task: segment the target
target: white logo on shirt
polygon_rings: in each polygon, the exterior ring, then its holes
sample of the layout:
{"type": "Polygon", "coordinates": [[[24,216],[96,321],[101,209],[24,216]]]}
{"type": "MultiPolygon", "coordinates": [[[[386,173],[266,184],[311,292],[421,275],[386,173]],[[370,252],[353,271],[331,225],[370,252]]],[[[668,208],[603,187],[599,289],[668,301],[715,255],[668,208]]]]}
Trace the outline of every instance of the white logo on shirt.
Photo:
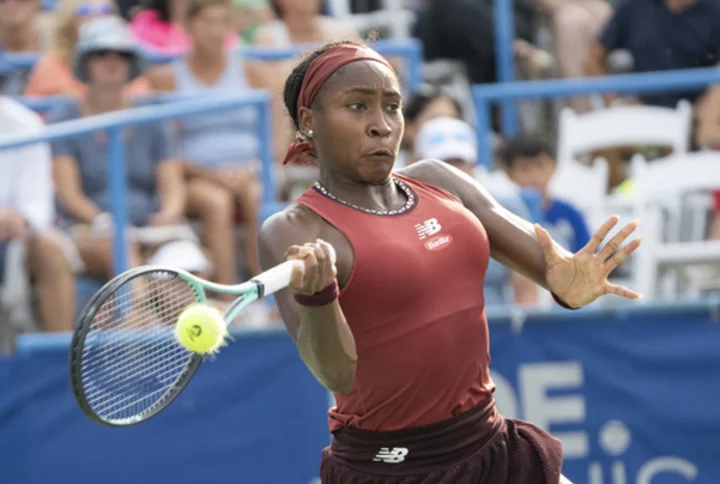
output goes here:
{"type": "Polygon", "coordinates": [[[438,222],[436,218],[432,218],[425,221],[421,224],[416,224],[415,227],[419,237],[421,241],[422,240],[430,236],[437,234],[441,230],[441,226],[438,222]]]}
{"type": "Polygon", "coordinates": [[[408,448],[381,448],[380,450],[373,460],[375,462],[382,462],[392,464],[400,463],[404,461],[409,452],[408,448]]]}

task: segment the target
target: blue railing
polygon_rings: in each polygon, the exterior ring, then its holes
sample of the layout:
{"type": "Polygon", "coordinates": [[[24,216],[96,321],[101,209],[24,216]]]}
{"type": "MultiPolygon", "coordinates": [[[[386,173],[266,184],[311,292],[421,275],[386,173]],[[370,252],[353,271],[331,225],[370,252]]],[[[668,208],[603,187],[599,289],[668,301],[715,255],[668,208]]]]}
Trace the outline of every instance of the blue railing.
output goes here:
{"type": "MultiPolygon", "coordinates": [[[[500,83],[508,83],[514,80],[515,69],[513,44],[515,39],[513,4],[512,0],[495,0],[494,11],[494,30],[497,78],[500,83]]],[[[511,135],[517,131],[517,114],[513,99],[506,99],[501,102],[501,112],[502,134],[511,135]]]]}
{"type": "Polygon", "coordinates": [[[126,169],[122,128],[133,125],[150,123],[194,115],[211,113],[244,107],[254,107],[258,113],[257,132],[260,142],[260,157],[262,164],[261,180],[263,184],[263,203],[268,204],[275,200],[276,194],[273,177],[272,128],[269,93],[260,91],[250,91],[246,93],[232,96],[205,96],[201,98],[179,101],[156,106],[141,107],[50,125],[42,132],[26,135],[0,136],[0,150],[20,147],[40,142],[49,142],[74,137],[99,131],[108,131],[108,184],[111,194],[111,203],[115,226],[113,242],[114,269],[117,274],[127,269],[127,247],[124,235],[124,229],[127,225],[126,190],[126,169]]]}
{"type": "Polygon", "coordinates": [[[492,150],[486,134],[491,131],[490,108],[492,103],[513,100],[538,98],[561,97],[609,92],[620,93],[638,92],[679,91],[704,87],[711,84],[720,82],[720,69],[712,68],[691,69],[620,75],[589,78],[517,82],[498,84],[476,85],[471,89],[476,110],[476,131],[478,135],[478,155],[482,163],[489,165],[492,159],[492,150]]]}
{"type": "MultiPolygon", "coordinates": [[[[141,108],[122,113],[115,113],[53,126],[41,135],[0,138],[0,150],[45,141],[50,141],[100,130],[108,130],[109,185],[112,197],[113,215],[117,226],[114,242],[114,268],[117,273],[127,268],[127,256],[121,230],[127,220],[125,201],[125,187],[121,180],[125,180],[124,147],[118,132],[123,126],[138,124],[194,114],[206,113],[246,106],[255,106],[261,113],[257,127],[261,149],[263,193],[262,213],[264,217],[282,207],[276,201],[276,192],[273,179],[273,165],[271,121],[268,103],[270,98],[265,94],[252,93],[247,95],[230,98],[201,99],[189,100],[188,95],[176,94],[162,96],[163,101],[182,101],[177,105],[166,105],[159,108],[141,108]]],[[[382,40],[373,44],[378,51],[389,57],[403,57],[407,64],[405,83],[408,89],[415,90],[421,81],[422,47],[418,40],[400,41],[382,40]]],[[[270,61],[288,59],[302,54],[312,49],[313,45],[297,45],[285,48],[263,47],[241,47],[240,51],[246,59],[270,61]]],[[[45,97],[41,98],[21,98],[20,101],[35,111],[47,111],[69,100],[64,97],[45,97]]],[[[37,60],[38,54],[8,54],[8,61],[12,66],[20,68],[32,66],[37,60]]],[[[147,53],[151,62],[160,63],[170,61],[174,57],[147,53]]]]}
{"type": "MultiPolygon", "coordinates": [[[[614,308],[605,308],[593,306],[576,311],[569,311],[558,307],[548,310],[524,310],[518,307],[488,307],[487,312],[488,322],[493,325],[507,325],[518,330],[526,324],[551,323],[566,321],[574,321],[581,325],[583,321],[592,321],[602,317],[615,320],[622,320],[643,317],[652,317],[657,316],[658,320],[670,315],[691,315],[707,317],[714,321],[720,320],[720,297],[699,301],[675,301],[667,303],[654,302],[642,303],[630,303],[614,308]]],[[[21,354],[66,351],[71,339],[71,333],[31,333],[18,336],[16,343],[16,351],[21,354]]],[[[263,328],[232,328],[231,333],[234,339],[244,339],[261,338],[274,335],[284,335],[286,330],[279,320],[274,326],[263,328]]]]}
{"type": "MultiPolygon", "coordinates": [[[[369,43],[380,53],[387,57],[402,57],[407,63],[404,82],[409,91],[415,91],[423,81],[421,72],[423,57],[422,44],[417,39],[401,40],[380,40],[369,43]]],[[[316,46],[307,44],[285,47],[273,47],[247,46],[239,47],[238,50],[246,60],[279,61],[293,58],[311,51],[316,46]]],[[[32,67],[37,61],[39,54],[35,53],[21,54],[12,54],[8,53],[5,60],[11,67],[25,69],[32,67]]],[[[145,54],[149,62],[154,64],[169,62],[178,56],[157,54],[147,50],[145,54]]]]}

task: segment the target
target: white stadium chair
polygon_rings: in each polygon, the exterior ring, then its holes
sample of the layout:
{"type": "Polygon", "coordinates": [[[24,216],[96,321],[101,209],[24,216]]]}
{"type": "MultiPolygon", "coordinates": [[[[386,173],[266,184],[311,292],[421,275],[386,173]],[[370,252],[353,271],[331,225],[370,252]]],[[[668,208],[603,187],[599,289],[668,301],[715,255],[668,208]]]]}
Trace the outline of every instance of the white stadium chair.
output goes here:
{"type": "MultiPolygon", "coordinates": [[[[688,150],[692,117],[692,109],[689,103],[683,101],[678,104],[676,109],[647,106],[619,106],[602,109],[583,114],[577,114],[569,108],[564,108],[560,115],[557,157],[558,171],[551,185],[552,192],[557,196],[570,200],[585,212],[590,230],[595,230],[608,216],[616,214],[621,217],[621,223],[611,232],[610,237],[626,223],[638,216],[636,208],[625,196],[607,196],[608,168],[605,162],[602,167],[595,166],[595,172],[579,163],[578,158],[598,149],[623,146],[670,146],[675,154],[685,154],[688,150]]],[[[629,260],[627,269],[633,273],[632,279],[637,279],[637,273],[634,269],[637,261],[629,260]]],[[[643,234],[649,225],[644,219],[638,233],[643,234]]],[[[637,282],[624,280],[618,281],[635,286],[637,282]]]]}
{"type": "MultiPolygon", "coordinates": [[[[643,221],[645,238],[642,250],[637,253],[636,279],[637,289],[648,298],[654,298],[659,292],[658,282],[662,280],[662,275],[670,271],[672,283],[678,284],[678,267],[697,265],[720,265],[720,241],[703,241],[705,230],[704,220],[700,229],[682,223],[702,220],[707,214],[706,207],[700,206],[701,214],[688,214],[687,205],[682,202],[689,195],[720,189],[720,152],[699,152],[679,155],[648,162],[639,157],[634,159],[632,164],[635,192],[632,203],[635,215],[643,221]],[[695,234],[689,238],[686,233],[695,234]]],[[[683,287],[686,291],[693,288],[683,287]]]]}
{"type": "Polygon", "coordinates": [[[555,174],[550,184],[550,191],[553,196],[570,202],[585,214],[590,230],[593,231],[599,224],[603,222],[606,215],[604,204],[606,197],[608,178],[608,165],[606,160],[599,158],[590,166],[577,162],[558,164],[555,174]]]}
{"type": "Polygon", "coordinates": [[[672,147],[675,154],[687,153],[688,149],[692,116],[692,107],[685,101],[681,101],[675,109],[650,106],[618,106],[578,115],[569,108],[564,108],[560,114],[557,162],[562,165],[574,160],[578,155],[606,147],[643,145],[672,147]]]}

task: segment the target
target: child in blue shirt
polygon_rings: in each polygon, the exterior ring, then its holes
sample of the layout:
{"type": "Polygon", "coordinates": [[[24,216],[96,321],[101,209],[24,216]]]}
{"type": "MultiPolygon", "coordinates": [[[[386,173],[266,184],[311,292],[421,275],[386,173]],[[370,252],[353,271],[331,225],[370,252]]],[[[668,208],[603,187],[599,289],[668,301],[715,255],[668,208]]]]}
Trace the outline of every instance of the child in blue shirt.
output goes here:
{"type": "Polygon", "coordinates": [[[509,178],[522,188],[534,188],[540,191],[543,202],[543,219],[542,224],[559,244],[568,250],[574,253],[583,248],[589,240],[590,236],[584,216],[580,211],[569,202],[553,197],[549,191],[550,182],[555,172],[556,166],[553,147],[541,136],[532,134],[522,134],[507,140],[502,155],[505,169],[509,178]]]}

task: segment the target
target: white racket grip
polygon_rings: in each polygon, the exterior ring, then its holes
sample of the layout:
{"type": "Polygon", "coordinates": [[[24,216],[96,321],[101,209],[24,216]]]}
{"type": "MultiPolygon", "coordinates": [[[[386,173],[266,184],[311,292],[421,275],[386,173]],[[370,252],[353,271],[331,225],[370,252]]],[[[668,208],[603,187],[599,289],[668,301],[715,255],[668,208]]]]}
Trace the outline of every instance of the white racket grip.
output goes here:
{"type": "MultiPolygon", "coordinates": [[[[285,288],[290,284],[293,271],[295,267],[303,267],[304,263],[300,260],[291,260],[282,263],[264,272],[253,278],[253,280],[262,284],[264,288],[263,293],[263,297],[274,293],[285,288]]],[[[328,244],[332,263],[336,264],[336,253],[333,247],[328,244]]]]}

